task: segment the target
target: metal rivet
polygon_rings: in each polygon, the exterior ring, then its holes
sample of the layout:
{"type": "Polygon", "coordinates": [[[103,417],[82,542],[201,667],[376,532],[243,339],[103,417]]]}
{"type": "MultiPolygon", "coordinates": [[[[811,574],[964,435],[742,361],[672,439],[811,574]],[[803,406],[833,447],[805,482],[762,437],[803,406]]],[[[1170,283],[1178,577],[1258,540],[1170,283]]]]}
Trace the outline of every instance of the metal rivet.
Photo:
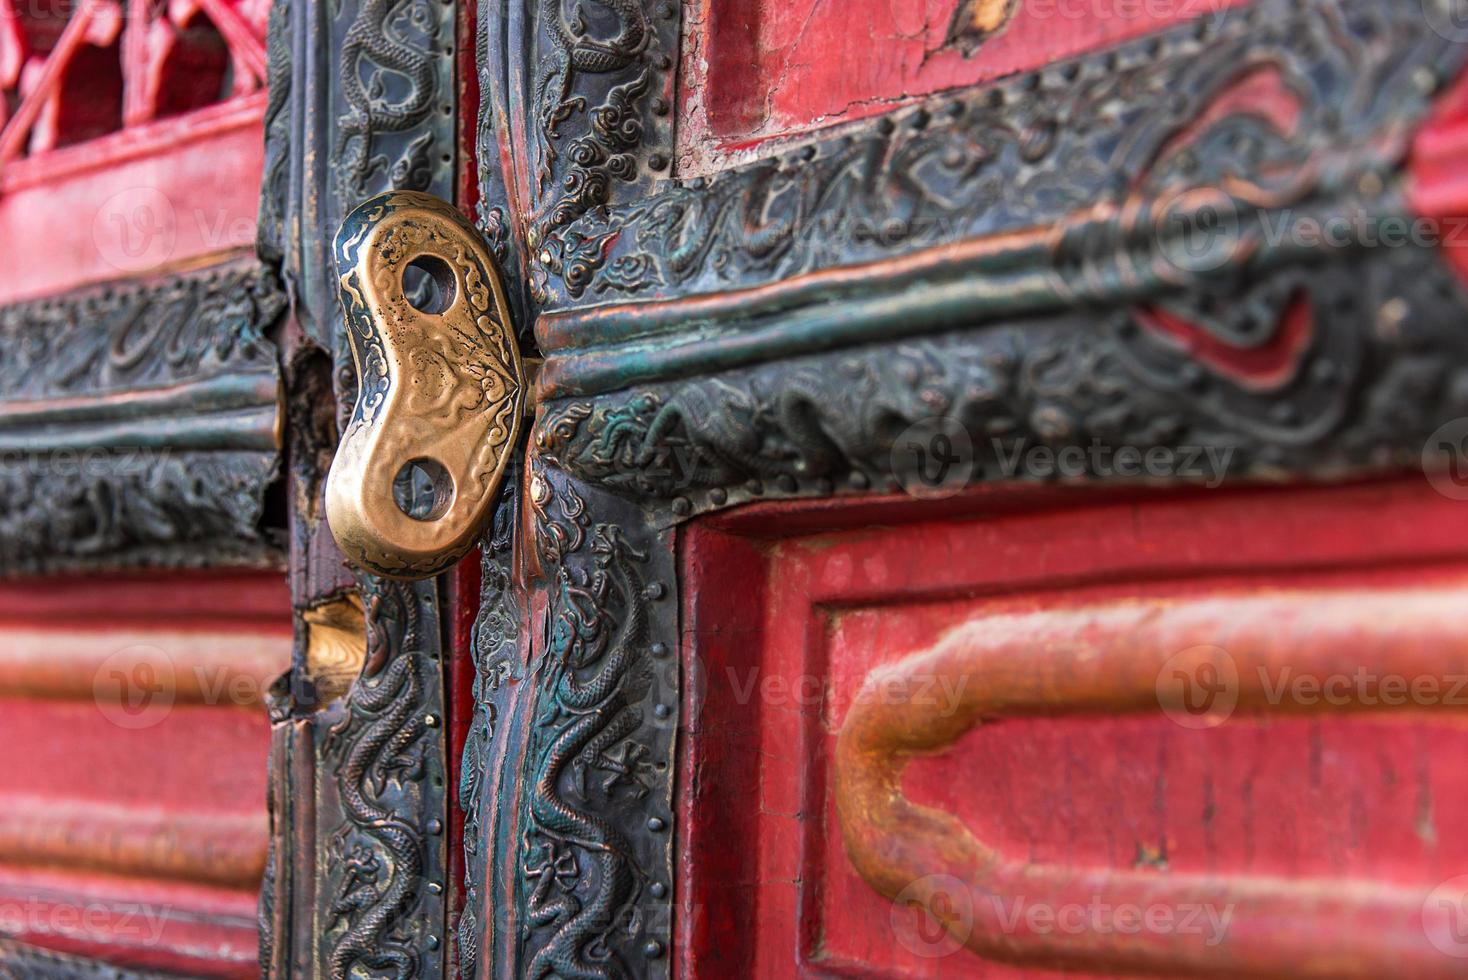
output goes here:
{"type": "Polygon", "coordinates": [[[655,898],[663,898],[666,894],[666,886],[660,882],[653,882],[650,887],[650,893],[655,898]]]}
{"type": "Polygon", "coordinates": [[[661,153],[654,153],[649,157],[648,164],[651,169],[658,171],[664,170],[668,164],[667,157],[661,153]]]}
{"type": "Polygon", "coordinates": [[[436,835],[442,832],[443,826],[440,820],[432,819],[427,823],[427,828],[430,833],[436,835]]]}
{"type": "Polygon", "coordinates": [[[661,599],[665,593],[664,586],[659,582],[652,582],[647,584],[644,590],[644,595],[651,600],[661,599]]]}
{"type": "Polygon", "coordinates": [[[441,894],[443,890],[442,884],[437,882],[430,882],[427,886],[428,891],[433,895],[441,894]]]}
{"type": "Polygon", "coordinates": [[[439,719],[437,715],[433,714],[427,714],[424,718],[424,722],[427,727],[436,728],[439,724],[439,719]]]}
{"type": "Polygon", "coordinates": [[[709,496],[711,501],[716,505],[721,506],[727,502],[727,492],[722,488],[716,488],[711,490],[709,496]]]}
{"type": "Polygon", "coordinates": [[[426,937],[425,944],[429,950],[436,950],[439,946],[440,942],[439,938],[435,935],[430,934],[426,937]]]}
{"type": "Polygon", "coordinates": [[[666,644],[661,642],[655,642],[650,646],[650,651],[653,656],[660,658],[666,656],[668,652],[668,648],[666,644]]]}
{"type": "Polygon", "coordinates": [[[647,826],[650,831],[659,832],[665,829],[666,826],[665,821],[658,817],[653,817],[648,819],[647,826]]]}
{"type": "Polygon", "coordinates": [[[654,708],[654,712],[655,716],[661,719],[665,719],[669,717],[671,713],[671,708],[666,704],[658,703],[654,708]]]}
{"type": "Polygon", "coordinates": [[[649,958],[657,958],[661,956],[663,952],[663,947],[661,943],[654,940],[646,942],[643,948],[644,954],[649,958]]]}
{"type": "Polygon", "coordinates": [[[672,509],[676,515],[687,516],[691,511],[691,502],[685,497],[677,497],[672,502],[672,509]]]}

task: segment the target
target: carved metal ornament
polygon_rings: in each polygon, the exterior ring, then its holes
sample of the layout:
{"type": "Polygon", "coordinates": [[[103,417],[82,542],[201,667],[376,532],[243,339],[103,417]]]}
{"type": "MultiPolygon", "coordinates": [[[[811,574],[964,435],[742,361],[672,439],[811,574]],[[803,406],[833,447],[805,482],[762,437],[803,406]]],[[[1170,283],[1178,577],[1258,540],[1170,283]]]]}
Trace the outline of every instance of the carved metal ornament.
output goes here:
{"type": "Polygon", "coordinates": [[[437,637],[436,590],[406,583],[384,582],[364,577],[361,582],[368,623],[368,648],[361,674],[349,693],[341,717],[327,732],[323,757],[330,765],[330,783],[322,787],[323,849],[320,963],[329,980],[346,980],[363,974],[429,978],[443,975],[444,894],[448,863],[442,815],[447,813],[441,679],[437,637]]]}
{"type": "Polygon", "coordinates": [[[356,404],[331,466],[326,497],[328,522],[344,555],[365,569],[388,576],[422,577],[441,571],[462,557],[488,519],[518,432],[525,398],[523,372],[501,285],[493,261],[472,228],[447,204],[422,193],[394,192],[364,202],[347,217],[336,239],[342,303],[357,381],[356,404]],[[419,512],[409,513],[395,497],[395,483],[415,469],[424,474],[432,497],[419,512]],[[421,292],[411,293],[407,277],[417,270],[423,277],[421,292]]]}
{"type": "MultiPolygon", "coordinates": [[[[1115,305],[1187,290],[1226,292],[1234,279],[1274,265],[1332,259],[1325,249],[1275,240],[1282,214],[1349,218],[1352,229],[1407,214],[1396,183],[1416,128],[1442,86],[1459,73],[1465,50],[1436,32],[1418,4],[1330,0],[1260,0],[1125,44],[818,136],[774,156],[707,177],[628,184],[612,181],[605,201],[548,233],[542,220],[574,195],[555,182],[521,231],[542,306],[535,332],[547,362],[548,395],[585,394],[827,348],[1099,303],[1115,305]],[[1249,86],[1279,100],[1281,114],[1257,114],[1228,109],[1249,86]],[[1221,211],[1228,222],[1213,252],[1191,255],[1202,222],[1221,211]],[[1006,249],[1001,235],[1025,238],[1006,249]]],[[[612,105],[602,88],[582,79],[588,118],[612,105]]],[[[632,103],[640,113],[655,109],[650,92],[632,103]]],[[[498,111],[497,96],[489,91],[484,112],[498,111]]]]}
{"type": "Polygon", "coordinates": [[[542,637],[537,638],[526,683],[525,730],[516,837],[497,857],[515,882],[514,905],[522,919],[516,935],[498,940],[496,962],[514,963],[517,976],[666,977],[672,926],[673,761],[679,710],[675,585],[671,535],[653,530],[633,504],[583,486],[550,468],[531,471],[527,492],[538,567],[535,606],[545,609],[542,637]]]}
{"type": "Polygon", "coordinates": [[[321,347],[344,358],[330,243],[346,214],[367,197],[388,190],[411,190],[453,196],[457,99],[455,88],[456,29],[455,6],[450,0],[347,0],[318,4],[283,0],[272,5],[269,28],[269,102],[265,115],[266,145],[258,246],[262,259],[280,266],[295,301],[295,313],[306,335],[321,347]]]}
{"type": "Polygon", "coordinates": [[[279,565],[282,560],[278,539],[263,525],[266,491],[278,471],[279,385],[274,345],[265,337],[285,308],[285,297],[270,272],[251,262],[156,281],[99,287],[0,309],[0,477],[0,575],[138,566],[279,565]]]}
{"type": "Polygon", "coordinates": [[[465,815],[463,838],[465,877],[464,909],[457,926],[460,977],[475,977],[480,957],[485,919],[494,918],[500,935],[504,933],[509,903],[488,901],[497,885],[485,878],[491,855],[515,821],[501,819],[500,792],[506,772],[496,764],[499,746],[513,735],[508,723],[514,709],[514,686],[523,679],[525,665],[522,658],[523,618],[527,607],[515,583],[515,540],[519,525],[519,482],[512,478],[502,486],[493,524],[481,541],[481,582],[480,603],[472,635],[474,715],[465,742],[460,773],[459,803],[465,815]]]}
{"type": "Polygon", "coordinates": [[[567,295],[580,297],[606,259],[613,237],[581,229],[616,200],[648,195],[667,180],[672,163],[672,108],[675,98],[681,4],[672,0],[544,0],[508,5],[486,0],[480,5],[480,69],[484,103],[480,113],[481,225],[499,250],[517,252],[507,244],[515,234],[530,262],[523,272],[529,286],[526,300],[543,307],[567,295]],[[524,120],[529,144],[503,169],[496,139],[503,143],[509,119],[524,120]],[[509,187],[524,187],[529,202],[519,194],[510,195],[509,187]]]}
{"type": "MultiPolygon", "coordinates": [[[[590,399],[565,400],[546,406],[534,433],[535,450],[580,479],[656,505],[661,522],[764,497],[897,490],[914,484],[897,439],[914,424],[949,419],[969,435],[973,481],[1128,476],[1116,453],[1166,450],[1177,465],[1169,475],[1182,482],[1336,476],[1417,466],[1425,440],[1445,421],[1468,414],[1468,335],[1462,330],[1468,299],[1459,280],[1429,251],[1398,249],[1304,272],[1287,270],[1258,279],[1236,302],[1269,311],[1271,300],[1309,295],[1313,323],[1304,348],[1279,360],[1277,377],[1244,383],[1153,329],[1145,310],[1077,312],[791,359],[703,378],[652,385],[590,399]],[[1024,464],[1038,448],[1051,462],[1048,471],[1024,464]],[[1053,464],[1068,452],[1081,463],[1077,472],[1053,464]]],[[[1248,349],[1277,343],[1281,325],[1267,319],[1237,323],[1248,349]]]]}
{"type": "Polygon", "coordinates": [[[365,670],[347,727],[329,738],[341,707],[320,704],[301,640],[291,680],[275,702],[271,768],[275,891],[262,899],[262,958],[271,976],[398,975],[430,979],[447,975],[448,879],[442,863],[447,810],[440,591],[432,580],[401,585],[364,577],[354,585],[323,521],[325,466],[346,419],[333,420],[322,408],[334,400],[349,409],[355,402],[355,381],[340,300],[341,282],[331,244],[347,213],[368,197],[395,189],[454,197],[459,113],[457,5],[450,0],[279,0],[271,5],[265,157],[257,250],[289,288],[295,322],[302,328],[283,352],[291,373],[292,504],[291,588],[297,609],[308,609],[354,591],[387,596],[369,609],[389,666],[408,657],[418,666],[365,670]],[[337,784],[334,775],[355,759],[369,762],[356,788],[337,784]],[[423,759],[422,767],[397,764],[405,753],[423,759]],[[411,635],[404,632],[409,611],[421,617],[411,635]],[[395,731],[373,756],[383,729],[395,731]],[[420,723],[426,729],[414,744],[408,736],[420,723]],[[419,848],[420,874],[413,868],[413,848],[419,848]]]}

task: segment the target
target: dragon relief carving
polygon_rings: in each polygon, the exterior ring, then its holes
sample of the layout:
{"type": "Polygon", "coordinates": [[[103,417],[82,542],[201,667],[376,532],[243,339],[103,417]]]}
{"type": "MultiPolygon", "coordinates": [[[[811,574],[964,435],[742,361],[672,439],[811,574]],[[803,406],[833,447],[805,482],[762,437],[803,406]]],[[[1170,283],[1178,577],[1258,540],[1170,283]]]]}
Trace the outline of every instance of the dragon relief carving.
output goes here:
{"type": "Polygon", "coordinates": [[[670,163],[667,152],[648,152],[650,119],[669,116],[672,59],[665,50],[675,48],[677,5],[660,3],[655,17],[649,0],[594,0],[595,11],[587,4],[575,4],[575,13],[567,16],[567,0],[541,0],[536,17],[545,43],[545,67],[535,82],[536,147],[535,182],[543,203],[533,224],[531,238],[534,299],[545,303],[548,276],[559,276],[569,294],[579,297],[604,259],[611,236],[588,236],[567,228],[590,212],[601,210],[611,199],[614,184],[638,185],[648,170],[665,170],[670,163]],[[574,125],[579,135],[569,136],[565,129],[574,125]]]}
{"type": "Polygon", "coordinates": [[[213,565],[276,567],[282,562],[278,542],[262,528],[266,490],[276,473],[277,461],[272,453],[228,452],[171,453],[165,450],[132,449],[20,454],[0,461],[0,574],[33,574],[115,567],[197,567],[213,565]]]}
{"type": "MultiPolygon", "coordinates": [[[[605,192],[611,172],[572,169],[545,211],[555,219],[533,266],[537,299],[549,307],[576,307],[576,300],[647,295],[672,286],[683,296],[761,283],[947,243],[1049,224],[1103,202],[1119,204],[1173,154],[1176,180],[1205,181],[1200,165],[1244,175],[1281,171],[1319,173],[1380,133],[1398,133],[1427,112],[1436,86],[1462,66],[1464,50],[1432,31],[1415,6],[1352,0],[1266,0],[954,96],[942,96],[709,177],[665,181],[647,193],[612,201],[605,192]],[[1175,154],[1175,137],[1239,80],[1263,71],[1279,73],[1279,88],[1297,102],[1294,126],[1270,132],[1236,112],[1205,152],[1175,154]]],[[[995,4],[972,4],[976,17],[995,4]]]]}
{"type": "Polygon", "coordinates": [[[244,263],[148,282],[111,285],[0,307],[0,386],[9,400],[37,399],[61,395],[89,394],[177,383],[220,374],[275,373],[275,347],[265,336],[285,309],[286,297],[274,275],[262,266],[244,263]]]}
{"type": "MultiPolygon", "coordinates": [[[[108,285],[0,308],[0,385],[9,401],[25,403],[38,421],[10,427],[0,455],[0,574],[30,574],[99,567],[235,565],[273,566],[280,563],[279,541],[264,527],[266,493],[278,469],[276,453],[258,447],[238,425],[215,425],[204,442],[192,433],[182,446],[175,437],[182,417],[178,411],[130,420],[133,437],[123,440],[45,412],[49,398],[76,402],[115,394],[169,390],[197,383],[225,391],[230,407],[268,414],[274,405],[275,347],[267,337],[285,308],[285,297],[272,273],[256,264],[237,264],[148,282],[108,285]]],[[[200,414],[215,410],[201,399],[200,414]]]]}
{"type": "Polygon", "coordinates": [[[401,979],[425,975],[422,923],[413,921],[418,907],[430,890],[424,826],[433,807],[426,796],[430,726],[436,724],[424,674],[430,667],[422,647],[425,638],[419,600],[411,585],[361,577],[368,628],[368,649],[360,676],[349,693],[344,717],[327,732],[326,753],[336,761],[335,781],[344,820],[329,842],[330,852],[341,857],[341,867],[333,867],[326,939],[329,945],[328,971],[332,980],[350,980],[358,967],[401,979]]]}
{"type": "MultiPolygon", "coordinates": [[[[667,770],[672,738],[647,726],[646,705],[676,690],[676,681],[655,669],[654,658],[667,655],[668,644],[658,641],[652,608],[667,592],[648,575],[657,543],[634,544],[636,521],[591,522],[588,504],[575,487],[546,470],[532,475],[529,493],[539,554],[547,587],[546,635],[530,669],[535,691],[520,845],[521,900],[527,921],[522,941],[526,977],[620,977],[637,976],[663,955],[660,904],[667,894],[667,770]]],[[[665,699],[655,714],[668,718],[665,699]]]]}
{"type": "Polygon", "coordinates": [[[434,52],[441,46],[443,30],[436,6],[425,0],[362,0],[342,39],[340,52],[342,96],[347,108],[337,121],[336,154],[341,200],[348,204],[368,195],[374,175],[384,175],[393,189],[427,191],[433,177],[429,156],[435,134],[426,131],[410,142],[398,160],[392,163],[376,149],[384,135],[414,131],[432,114],[439,89],[439,70],[434,52]]]}
{"type": "Polygon", "coordinates": [[[577,478],[636,498],[669,501],[682,514],[762,495],[895,488],[902,474],[894,471],[893,444],[910,425],[939,416],[957,420],[972,437],[975,479],[1015,478],[1004,463],[1030,447],[1214,447],[1230,451],[1229,478],[1387,469],[1415,463],[1424,438],[1445,420],[1468,413],[1468,342],[1455,327],[1468,300],[1453,274],[1429,251],[1399,249],[1310,272],[1283,270],[1244,287],[1243,296],[1256,295],[1257,319],[1235,322],[1244,350],[1278,347],[1282,331],[1304,330],[1296,360],[1281,360],[1264,376],[1239,375],[1229,363],[1200,360],[1156,328],[1143,310],[1069,314],[799,358],[695,380],[651,385],[594,399],[570,399],[549,406],[534,434],[537,451],[577,478]],[[1301,294],[1320,298],[1294,319],[1274,316],[1275,302],[1301,294]],[[1411,323],[1388,333],[1374,329],[1380,317],[1413,310],[1411,323]]]}

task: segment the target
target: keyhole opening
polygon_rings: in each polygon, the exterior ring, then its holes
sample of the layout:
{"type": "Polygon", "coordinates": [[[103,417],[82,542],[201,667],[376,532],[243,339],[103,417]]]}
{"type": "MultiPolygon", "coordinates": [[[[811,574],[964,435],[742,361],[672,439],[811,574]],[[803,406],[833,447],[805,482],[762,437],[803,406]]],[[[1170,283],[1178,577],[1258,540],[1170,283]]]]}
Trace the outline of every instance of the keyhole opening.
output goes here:
{"type": "Polygon", "coordinates": [[[404,293],[411,306],[423,313],[433,315],[443,314],[452,304],[456,294],[456,278],[453,271],[445,261],[434,255],[422,255],[412,260],[404,269],[402,282],[404,293]]]}
{"type": "Polygon", "coordinates": [[[393,497],[398,508],[407,516],[415,520],[428,522],[439,519],[447,512],[454,495],[453,480],[445,468],[434,459],[421,458],[409,461],[401,467],[393,483],[393,497]]]}

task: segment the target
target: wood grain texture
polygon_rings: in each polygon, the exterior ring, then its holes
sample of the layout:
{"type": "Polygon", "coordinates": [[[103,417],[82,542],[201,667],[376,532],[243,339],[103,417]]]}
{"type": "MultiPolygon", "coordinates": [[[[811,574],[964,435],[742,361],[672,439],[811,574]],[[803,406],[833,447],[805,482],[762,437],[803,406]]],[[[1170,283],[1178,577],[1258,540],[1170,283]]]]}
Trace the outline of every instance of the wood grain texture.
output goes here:
{"type": "Polygon", "coordinates": [[[278,573],[215,571],[0,582],[0,734],[8,759],[0,771],[0,932],[31,944],[133,967],[205,977],[257,976],[254,906],[266,860],[265,764],[270,739],[263,694],[289,663],[291,629],[288,594],[278,573]]]}

